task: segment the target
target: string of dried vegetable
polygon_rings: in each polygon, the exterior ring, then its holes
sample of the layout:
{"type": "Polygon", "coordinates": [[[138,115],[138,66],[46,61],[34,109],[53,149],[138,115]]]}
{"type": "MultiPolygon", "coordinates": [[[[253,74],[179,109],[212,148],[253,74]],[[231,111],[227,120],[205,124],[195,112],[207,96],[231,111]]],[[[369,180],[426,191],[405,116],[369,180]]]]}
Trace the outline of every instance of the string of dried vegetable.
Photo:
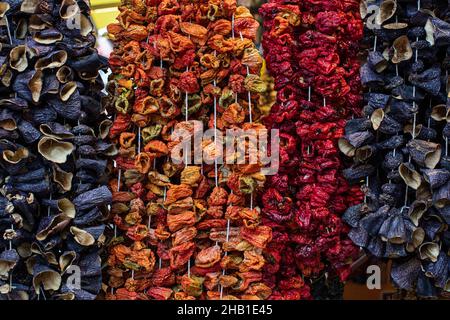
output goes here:
{"type": "Polygon", "coordinates": [[[271,238],[271,229],[259,225],[259,211],[251,206],[252,193],[262,185],[264,177],[259,174],[258,166],[222,165],[214,156],[220,154],[219,138],[202,141],[201,145],[204,156],[212,161],[205,164],[183,164],[194,159],[186,153],[180,155],[182,163],[176,165],[170,153],[182,147],[182,142],[170,134],[184,130],[188,136],[195,136],[197,126],[219,129],[245,127],[260,129],[260,125],[244,122],[258,119],[257,109],[251,107],[258,98],[257,93],[264,89],[258,75],[262,60],[253,44],[258,25],[246,8],[237,6],[235,1],[168,1],[122,1],[118,23],[108,26],[108,32],[115,45],[110,61],[113,72],[109,87],[110,96],[106,106],[117,115],[109,136],[120,144],[115,171],[116,176],[110,182],[114,202],[111,209],[115,225],[122,234],[114,238],[110,245],[108,262],[107,299],[210,299],[265,298],[269,289],[261,283],[264,260],[260,252],[271,238]]]}
{"type": "Polygon", "coordinates": [[[412,1],[408,3],[393,0],[362,2],[361,10],[366,21],[364,43],[370,47],[366,62],[361,68],[361,77],[365,92],[364,118],[355,119],[347,123],[345,138],[341,140],[341,152],[354,159],[354,165],[344,171],[347,179],[354,182],[366,177],[365,202],[349,208],[344,217],[345,221],[353,228],[349,235],[355,244],[364,248],[372,255],[380,259],[395,259],[390,275],[396,286],[420,297],[432,298],[448,291],[448,272],[450,175],[448,161],[448,67],[448,55],[450,39],[449,9],[447,1],[412,1]],[[369,12],[375,8],[374,15],[369,12]]]}
{"type": "Polygon", "coordinates": [[[362,198],[358,186],[350,187],[341,174],[343,168],[337,145],[338,140],[343,134],[346,119],[359,111],[361,101],[358,54],[359,50],[358,43],[362,37],[362,21],[359,17],[359,1],[305,1],[270,1],[259,9],[264,22],[263,46],[269,72],[274,77],[277,100],[266,120],[267,127],[280,129],[280,171],[269,179],[262,200],[265,223],[273,228],[274,236],[265,253],[269,262],[265,269],[265,279],[273,290],[272,299],[312,299],[311,286],[322,277],[332,278],[337,274],[342,282],[348,277],[352,260],[357,256],[358,250],[346,236],[348,229],[339,217],[347,207],[358,202],[362,198]]]}

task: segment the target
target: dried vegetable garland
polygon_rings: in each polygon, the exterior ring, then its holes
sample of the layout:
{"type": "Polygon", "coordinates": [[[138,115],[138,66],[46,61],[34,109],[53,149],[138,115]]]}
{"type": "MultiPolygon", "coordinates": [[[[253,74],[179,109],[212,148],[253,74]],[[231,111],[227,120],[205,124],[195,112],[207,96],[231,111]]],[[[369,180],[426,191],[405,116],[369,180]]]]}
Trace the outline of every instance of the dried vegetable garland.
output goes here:
{"type": "Polygon", "coordinates": [[[358,187],[350,187],[341,174],[342,165],[337,144],[338,139],[343,135],[345,120],[361,108],[359,66],[357,55],[359,50],[358,43],[362,36],[362,22],[359,15],[359,1],[306,1],[271,1],[260,9],[264,22],[263,47],[268,69],[274,78],[277,100],[267,119],[268,127],[280,129],[280,169],[278,174],[269,178],[262,200],[262,210],[267,224],[273,228],[274,237],[266,252],[268,263],[265,269],[265,279],[273,289],[272,299],[311,299],[310,283],[321,276],[332,276],[337,273],[342,281],[349,275],[351,260],[358,254],[358,250],[346,236],[348,229],[339,217],[347,207],[360,201],[362,197],[358,187]]]}
{"type": "Polygon", "coordinates": [[[364,248],[375,257],[394,259],[391,277],[396,286],[420,297],[431,298],[449,291],[449,269],[448,256],[450,247],[448,226],[450,219],[450,172],[448,148],[449,128],[448,71],[449,67],[450,13],[447,1],[413,1],[407,2],[386,0],[382,1],[363,1],[361,9],[366,22],[364,42],[368,48],[367,61],[361,68],[361,77],[365,92],[364,117],[347,122],[345,137],[340,142],[341,150],[354,161],[353,166],[345,170],[345,175],[352,183],[366,178],[365,201],[348,209],[343,219],[353,228],[349,235],[355,244],[364,248]],[[369,13],[376,6],[375,14],[369,13]]]}
{"type": "Polygon", "coordinates": [[[58,1],[38,1],[8,1],[0,3],[1,68],[0,73],[0,151],[2,155],[0,162],[0,299],[94,299],[101,289],[101,267],[99,251],[103,241],[104,225],[102,221],[106,206],[111,202],[111,193],[105,185],[106,158],[115,152],[115,147],[105,141],[111,121],[107,120],[100,105],[103,85],[98,71],[106,68],[106,59],[99,57],[94,47],[96,40],[87,2],[70,0],[58,1]],[[68,277],[72,275],[78,278],[73,281],[68,277]]]}
{"type": "Polygon", "coordinates": [[[262,59],[254,45],[258,24],[246,8],[236,6],[236,1],[122,1],[118,23],[108,26],[108,32],[115,45],[109,60],[113,73],[108,89],[111,95],[106,102],[108,109],[117,115],[109,136],[119,144],[119,153],[115,160],[115,178],[109,182],[113,195],[112,214],[117,233],[110,243],[107,275],[107,299],[264,299],[270,295],[270,289],[262,283],[263,249],[271,239],[271,227],[261,226],[259,209],[252,206],[253,194],[265,183],[259,165],[222,165],[213,157],[220,152],[215,139],[202,141],[203,153],[213,160],[210,164],[194,165],[175,164],[169,154],[182,143],[171,136],[173,130],[183,129],[193,136],[195,126],[202,124],[207,128],[251,128],[262,131],[263,126],[254,122],[260,118],[255,107],[259,92],[265,91],[265,86],[259,77],[262,59]]]}

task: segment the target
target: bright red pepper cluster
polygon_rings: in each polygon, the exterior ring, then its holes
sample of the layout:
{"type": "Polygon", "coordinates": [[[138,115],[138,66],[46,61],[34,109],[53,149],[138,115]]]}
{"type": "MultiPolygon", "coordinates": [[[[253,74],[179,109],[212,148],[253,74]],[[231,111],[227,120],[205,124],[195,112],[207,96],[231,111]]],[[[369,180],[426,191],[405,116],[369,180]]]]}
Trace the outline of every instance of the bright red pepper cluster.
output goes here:
{"type": "Polygon", "coordinates": [[[361,109],[361,90],[357,55],[359,50],[358,42],[362,38],[363,26],[359,13],[359,1],[353,0],[344,1],[302,0],[281,1],[275,0],[261,6],[260,12],[264,20],[263,47],[268,69],[274,78],[277,100],[266,120],[267,128],[280,129],[280,171],[268,179],[262,201],[265,223],[273,228],[273,239],[266,250],[265,280],[273,290],[271,299],[311,299],[310,282],[324,274],[328,276],[337,274],[342,281],[348,277],[352,260],[357,256],[358,250],[347,237],[348,229],[339,216],[351,205],[359,202],[362,196],[358,186],[350,187],[340,172],[343,166],[337,145],[338,138],[343,137],[346,120],[361,109]]]}

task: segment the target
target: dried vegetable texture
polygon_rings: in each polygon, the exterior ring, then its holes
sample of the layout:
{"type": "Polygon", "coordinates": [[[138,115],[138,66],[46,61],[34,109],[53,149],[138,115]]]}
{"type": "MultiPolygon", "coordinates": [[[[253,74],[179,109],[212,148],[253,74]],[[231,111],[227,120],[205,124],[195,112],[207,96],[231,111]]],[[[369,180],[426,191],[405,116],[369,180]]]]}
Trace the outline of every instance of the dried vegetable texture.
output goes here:
{"type": "Polygon", "coordinates": [[[109,96],[105,100],[106,108],[116,115],[109,137],[118,143],[119,153],[115,160],[114,178],[110,180],[110,188],[113,193],[112,217],[116,231],[109,244],[106,282],[106,299],[159,300],[222,299],[265,299],[272,293],[262,281],[264,261],[262,251],[272,237],[271,228],[260,224],[261,218],[260,209],[251,205],[252,195],[263,186],[265,177],[260,174],[260,165],[223,165],[213,159],[221,152],[212,138],[201,141],[203,156],[211,160],[206,164],[191,165],[175,164],[170,153],[181,146],[181,142],[171,135],[172,131],[183,130],[190,136],[196,135],[194,129],[201,125],[222,130],[237,128],[263,130],[264,126],[256,122],[261,118],[255,103],[266,86],[259,76],[262,60],[254,44],[258,24],[246,8],[237,6],[235,1],[125,1],[120,4],[118,22],[108,26],[109,37],[114,41],[114,50],[109,59],[113,73],[108,86],[109,96]]]}
{"type": "Polygon", "coordinates": [[[361,201],[362,194],[358,186],[351,187],[342,176],[343,165],[339,155],[338,140],[343,136],[346,119],[360,112],[362,99],[359,72],[360,65],[358,61],[359,43],[362,37],[363,25],[359,13],[359,1],[271,1],[260,8],[264,29],[262,44],[268,69],[274,78],[277,100],[266,119],[267,127],[280,129],[280,169],[277,175],[271,176],[266,184],[266,190],[261,199],[265,225],[272,226],[274,236],[265,253],[268,263],[265,268],[265,279],[273,290],[272,299],[301,299],[326,298],[314,296],[311,286],[322,277],[339,277],[342,282],[348,277],[352,260],[358,255],[358,249],[347,237],[348,228],[340,218],[348,207],[361,201]]]}
{"type": "Polygon", "coordinates": [[[99,75],[99,70],[106,69],[106,59],[99,56],[94,48],[96,40],[93,24],[90,19],[90,8],[86,2],[73,0],[57,1],[8,1],[0,3],[1,70],[0,75],[0,186],[0,299],[42,300],[47,299],[94,299],[100,291],[102,280],[99,252],[104,239],[103,233],[105,226],[102,221],[112,197],[105,176],[108,156],[114,154],[116,148],[106,140],[111,121],[107,119],[100,104],[104,84],[99,75]],[[76,271],[82,282],[71,282],[69,276],[76,271]]]}
{"type": "Polygon", "coordinates": [[[450,13],[447,1],[415,1],[405,2],[388,0],[363,2],[361,8],[365,22],[364,44],[367,49],[367,58],[361,69],[361,79],[365,92],[363,117],[348,121],[344,136],[340,141],[340,149],[347,156],[353,159],[353,165],[343,171],[350,182],[358,183],[365,180],[365,201],[349,208],[343,217],[352,228],[349,235],[355,244],[366,249],[367,253],[380,259],[394,259],[391,275],[393,282],[397,287],[422,298],[436,297],[449,291],[449,273],[448,254],[450,247],[448,226],[450,219],[450,171],[448,150],[449,122],[448,80],[450,32],[450,13]],[[368,6],[378,6],[375,14],[368,14],[368,6]],[[374,29],[374,21],[379,27],[374,29]]]}

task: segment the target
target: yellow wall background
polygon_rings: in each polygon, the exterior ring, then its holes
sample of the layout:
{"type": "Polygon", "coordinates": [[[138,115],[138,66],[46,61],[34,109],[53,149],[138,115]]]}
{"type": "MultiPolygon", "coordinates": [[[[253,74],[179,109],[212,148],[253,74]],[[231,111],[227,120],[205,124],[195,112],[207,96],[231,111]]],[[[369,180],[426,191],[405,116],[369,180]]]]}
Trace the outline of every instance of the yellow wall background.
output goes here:
{"type": "Polygon", "coordinates": [[[115,19],[119,12],[117,8],[120,2],[119,0],[91,0],[92,16],[98,30],[105,27],[109,24],[116,21],[115,19]]]}

